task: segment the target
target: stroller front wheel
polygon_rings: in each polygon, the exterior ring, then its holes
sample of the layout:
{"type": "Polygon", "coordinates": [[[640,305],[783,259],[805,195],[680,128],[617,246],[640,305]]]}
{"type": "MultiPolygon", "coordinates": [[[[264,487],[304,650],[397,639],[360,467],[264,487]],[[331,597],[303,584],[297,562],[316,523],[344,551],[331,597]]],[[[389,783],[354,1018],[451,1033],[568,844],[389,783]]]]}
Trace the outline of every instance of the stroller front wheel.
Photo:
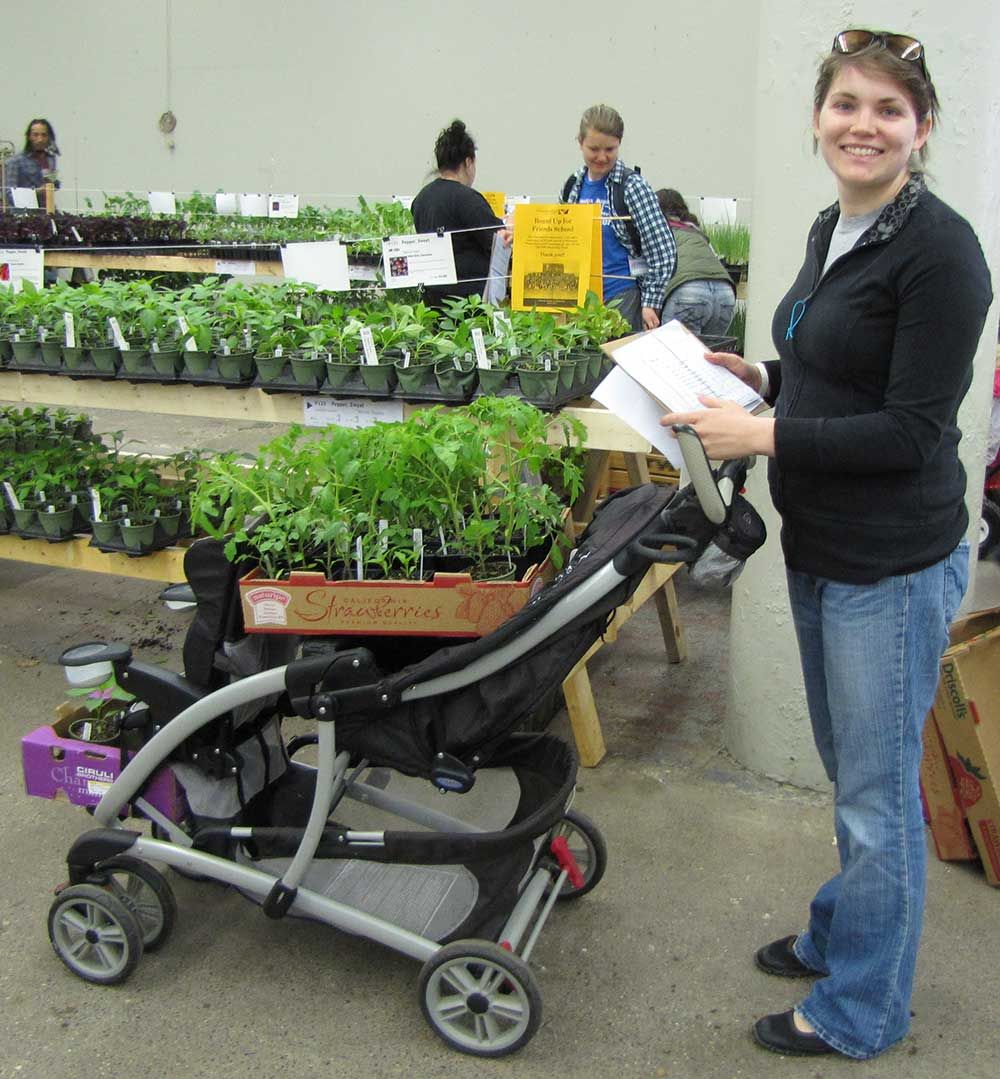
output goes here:
{"type": "Polygon", "coordinates": [[[431,1027],[450,1047],[474,1056],[499,1057],[517,1051],[531,1039],[541,1022],[541,997],[537,982],[527,963],[512,953],[489,941],[467,940],[446,945],[424,964],[419,978],[419,992],[422,1011],[431,1027]]]}
{"type": "Polygon", "coordinates": [[[152,952],[162,947],[172,932],[176,918],[177,907],[175,898],[168,882],[158,870],[140,859],[127,856],[119,856],[99,865],[100,872],[107,875],[106,888],[133,914],[142,934],[144,952],[152,952]]]}
{"type": "Polygon", "coordinates": [[[51,944],[62,962],[77,976],[94,984],[111,985],[122,983],[130,976],[142,955],[142,933],[132,912],[113,895],[98,886],[83,884],[66,887],[57,896],[49,911],[48,928],[51,944]]]}

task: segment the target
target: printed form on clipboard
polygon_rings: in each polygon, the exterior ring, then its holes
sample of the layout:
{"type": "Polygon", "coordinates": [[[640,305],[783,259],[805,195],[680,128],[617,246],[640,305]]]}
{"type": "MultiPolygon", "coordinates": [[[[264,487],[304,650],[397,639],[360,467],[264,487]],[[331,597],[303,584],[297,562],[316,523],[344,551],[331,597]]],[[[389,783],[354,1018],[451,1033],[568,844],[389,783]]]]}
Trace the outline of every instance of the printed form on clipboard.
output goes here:
{"type": "Polygon", "coordinates": [[[682,461],[674,433],[658,423],[664,412],[701,411],[705,406],[697,399],[701,394],[732,400],[753,413],[767,406],[759,395],[726,369],[709,363],[704,357],[706,346],[689,330],[675,320],[652,331],[603,345],[602,349],[614,360],[616,367],[592,393],[593,397],[644,436],[678,468],[682,461]]]}

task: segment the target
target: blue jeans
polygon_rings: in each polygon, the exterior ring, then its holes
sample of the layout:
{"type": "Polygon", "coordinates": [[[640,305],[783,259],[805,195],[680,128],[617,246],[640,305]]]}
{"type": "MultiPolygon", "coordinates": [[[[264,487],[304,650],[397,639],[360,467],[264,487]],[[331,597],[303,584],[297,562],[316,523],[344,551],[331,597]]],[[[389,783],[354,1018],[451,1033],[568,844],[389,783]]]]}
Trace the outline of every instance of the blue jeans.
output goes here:
{"type": "Polygon", "coordinates": [[[888,577],[872,585],[851,585],[788,570],[789,589],[815,743],[834,789],[835,830],[841,871],[819,889],[811,905],[808,931],[799,935],[793,949],[802,963],[824,974],[798,1009],[828,1044],[849,1057],[864,1059],[877,1055],[905,1035],[925,898],[926,845],[919,792],[922,728],[937,687],[940,655],[948,643],[948,628],[967,587],[969,550],[965,540],[946,559],[917,573],[888,577]]]}
{"type": "Polygon", "coordinates": [[[722,336],[728,330],[735,308],[735,292],[732,284],[726,281],[705,279],[688,281],[678,286],[667,298],[661,311],[661,322],[665,323],[676,318],[697,335],[722,336]]]}

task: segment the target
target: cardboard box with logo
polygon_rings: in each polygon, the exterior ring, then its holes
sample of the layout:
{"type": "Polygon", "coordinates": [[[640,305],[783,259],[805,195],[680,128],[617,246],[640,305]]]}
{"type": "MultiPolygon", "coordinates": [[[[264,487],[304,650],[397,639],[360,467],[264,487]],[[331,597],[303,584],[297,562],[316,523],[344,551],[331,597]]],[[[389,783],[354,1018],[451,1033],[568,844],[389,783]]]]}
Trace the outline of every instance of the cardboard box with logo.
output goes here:
{"type": "Polygon", "coordinates": [[[953,782],[988,881],[991,885],[1000,885],[1000,607],[977,613],[957,622],[952,629],[951,644],[940,661],[941,675],[933,709],[933,717],[942,740],[953,782]]]}

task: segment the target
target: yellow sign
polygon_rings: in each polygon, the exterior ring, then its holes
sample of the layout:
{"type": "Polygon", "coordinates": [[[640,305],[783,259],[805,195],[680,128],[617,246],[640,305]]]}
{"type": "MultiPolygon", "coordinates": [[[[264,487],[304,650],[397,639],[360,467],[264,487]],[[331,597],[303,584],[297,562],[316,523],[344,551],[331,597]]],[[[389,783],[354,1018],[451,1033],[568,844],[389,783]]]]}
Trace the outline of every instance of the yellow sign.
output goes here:
{"type": "Polygon", "coordinates": [[[583,306],[587,292],[595,276],[600,279],[601,267],[600,222],[601,208],[599,204],[556,205],[521,204],[514,207],[514,231],[511,308],[573,309],[583,306]]]}
{"type": "Polygon", "coordinates": [[[481,194],[489,205],[491,210],[498,218],[503,219],[505,215],[505,192],[483,191],[481,194]]]}

